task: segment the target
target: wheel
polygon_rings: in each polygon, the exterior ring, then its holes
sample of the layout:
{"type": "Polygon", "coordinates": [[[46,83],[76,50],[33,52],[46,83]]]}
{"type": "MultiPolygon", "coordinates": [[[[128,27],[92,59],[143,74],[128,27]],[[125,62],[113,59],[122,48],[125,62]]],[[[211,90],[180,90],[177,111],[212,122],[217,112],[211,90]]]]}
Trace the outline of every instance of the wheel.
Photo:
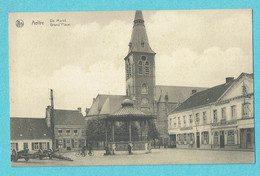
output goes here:
{"type": "Polygon", "coordinates": [[[29,157],[25,157],[25,161],[29,161],[29,157]]]}

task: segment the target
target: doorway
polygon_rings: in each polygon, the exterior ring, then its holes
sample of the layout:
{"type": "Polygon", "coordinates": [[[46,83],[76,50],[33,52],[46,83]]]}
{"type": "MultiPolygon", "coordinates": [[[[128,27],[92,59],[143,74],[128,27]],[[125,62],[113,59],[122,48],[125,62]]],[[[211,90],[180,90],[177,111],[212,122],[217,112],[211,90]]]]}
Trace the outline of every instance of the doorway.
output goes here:
{"type": "Polygon", "coordinates": [[[224,136],[224,131],[220,131],[220,148],[224,148],[225,137],[224,136]]]}
{"type": "Polygon", "coordinates": [[[200,133],[198,131],[196,134],[197,148],[200,148],[200,133]]]}

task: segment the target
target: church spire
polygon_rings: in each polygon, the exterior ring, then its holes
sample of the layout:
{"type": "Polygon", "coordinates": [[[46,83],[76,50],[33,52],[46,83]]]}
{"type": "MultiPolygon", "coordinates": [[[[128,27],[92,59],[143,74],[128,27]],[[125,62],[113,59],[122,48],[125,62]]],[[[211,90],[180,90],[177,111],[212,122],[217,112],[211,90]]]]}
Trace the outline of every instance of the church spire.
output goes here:
{"type": "Polygon", "coordinates": [[[153,50],[151,48],[149,44],[149,43],[144,22],[142,11],[136,11],[135,14],[134,22],[131,39],[129,45],[129,53],[132,52],[137,52],[150,53],[155,54],[153,50]]]}

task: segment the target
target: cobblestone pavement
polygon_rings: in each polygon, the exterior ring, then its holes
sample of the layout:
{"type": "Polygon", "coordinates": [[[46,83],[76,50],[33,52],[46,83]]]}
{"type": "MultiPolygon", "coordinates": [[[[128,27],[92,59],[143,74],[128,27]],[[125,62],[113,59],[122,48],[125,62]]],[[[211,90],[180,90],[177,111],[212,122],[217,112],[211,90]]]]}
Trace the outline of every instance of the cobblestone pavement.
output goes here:
{"type": "Polygon", "coordinates": [[[22,159],[18,160],[18,162],[12,162],[11,165],[14,166],[75,166],[98,165],[135,165],[168,164],[208,164],[212,163],[216,164],[227,163],[255,163],[255,152],[249,151],[229,151],[207,150],[196,150],[174,149],[153,149],[152,152],[153,153],[145,154],[143,150],[142,152],[135,150],[133,155],[128,155],[126,151],[124,152],[117,152],[117,154],[112,156],[104,156],[104,151],[94,151],[94,156],[79,157],[75,156],[75,152],[67,153],[63,153],[63,156],[70,157],[74,161],[63,161],[55,159],[50,160],[46,158],[42,160],[35,159],[31,159],[27,162],[22,159]]]}

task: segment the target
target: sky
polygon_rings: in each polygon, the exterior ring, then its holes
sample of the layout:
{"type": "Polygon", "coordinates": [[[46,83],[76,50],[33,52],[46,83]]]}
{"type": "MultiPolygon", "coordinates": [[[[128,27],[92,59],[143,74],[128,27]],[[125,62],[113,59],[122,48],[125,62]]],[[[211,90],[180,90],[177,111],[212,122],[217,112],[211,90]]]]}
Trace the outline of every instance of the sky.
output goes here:
{"type": "MultiPolygon", "coordinates": [[[[54,105],[56,109],[68,109],[75,110],[81,106],[84,115],[85,108],[90,107],[94,98],[99,94],[125,94],[125,83],[124,58],[128,52],[128,44],[130,40],[135,11],[124,11],[106,12],[85,12],[9,13],[9,47],[10,117],[32,117],[41,118],[45,117],[45,109],[50,103],[50,89],[54,89],[54,105]],[[25,23],[21,29],[15,26],[17,19],[22,19],[25,23]],[[59,23],[67,24],[58,26],[50,26],[59,23]]],[[[252,11],[247,8],[242,10],[192,10],[170,11],[143,11],[146,29],[151,48],[156,52],[155,63],[156,73],[156,85],[211,87],[224,83],[226,77],[238,77],[242,72],[253,73],[252,28],[252,11]]]]}

